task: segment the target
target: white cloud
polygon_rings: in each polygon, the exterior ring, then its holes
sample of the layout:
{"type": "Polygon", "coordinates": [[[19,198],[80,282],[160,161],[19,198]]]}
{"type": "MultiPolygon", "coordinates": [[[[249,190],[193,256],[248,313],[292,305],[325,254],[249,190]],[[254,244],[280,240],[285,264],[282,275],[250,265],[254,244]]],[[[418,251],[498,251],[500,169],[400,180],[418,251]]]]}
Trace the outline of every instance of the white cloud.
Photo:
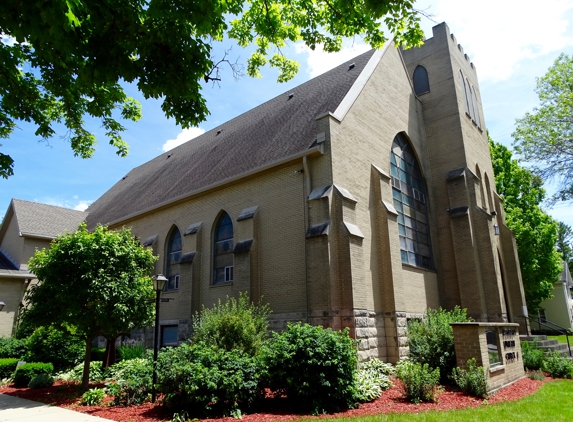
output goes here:
{"type": "Polygon", "coordinates": [[[165,142],[162,147],[162,150],[166,152],[206,132],[204,129],[197,127],[191,127],[193,128],[184,129],[179,133],[175,139],[172,139],[165,142]]]}
{"type": "MultiPolygon", "coordinates": [[[[573,45],[573,40],[567,33],[568,22],[565,13],[573,8],[573,0],[546,0],[542,2],[529,0],[483,0],[478,3],[469,3],[456,0],[443,0],[429,8],[428,12],[435,14],[434,19],[438,22],[446,21],[450,29],[477,67],[480,79],[495,82],[508,79],[519,67],[521,60],[534,59],[545,54],[561,52],[565,47],[573,45]]],[[[425,8],[429,2],[423,1],[416,3],[417,8],[425,8]]]]}
{"type": "Polygon", "coordinates": [[[315,77],[345,62],[369,50],[371,47],[364,43],[345,41],[340,52],[330,53],[324,52],[321,45],[316,46],[315,50],[312,50],[301,42],[300,42],[295,45],[297,53],[308,53],[307,64],[307,71],[311,77],[315,77]]]}
{"type": "Polygon", "coordinates": [[[74,210],[81,211],[85,211],[93,201],[89,201],[83,200],[73,207],[74,210]]]}
{"type": "Polygon", "coordinates": [[[67,208],[80,211],[84,211],[95,201],[91,200],[79,200],[78,195],[74,195],[72,200],[57,198],[50,197],[39,199],[34,199],[33,202],[43,203],[48,205],[52,205],[64,208],[67,208]]]}

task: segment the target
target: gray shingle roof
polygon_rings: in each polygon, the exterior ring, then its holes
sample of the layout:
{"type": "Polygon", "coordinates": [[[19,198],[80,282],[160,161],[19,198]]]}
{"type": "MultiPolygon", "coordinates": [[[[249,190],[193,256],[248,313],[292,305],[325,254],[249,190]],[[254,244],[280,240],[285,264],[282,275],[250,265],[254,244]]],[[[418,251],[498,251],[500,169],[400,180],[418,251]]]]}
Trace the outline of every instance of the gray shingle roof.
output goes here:
{"type": "Polygon", "coordinates": [[[157,205],[180,197],[228,178],[236,176],[306,150],[313,144],[316,134],[315,122],[317,116],[327,112],[334,112],[364,68],[375,50],[371,50],[231,120],[212,130],[177,147],[134,169],[88,208],[87,226],[92,228],[98,223],[118,222],[130,215],[147,210],[157,205]],[[356,65],[349,70],[350,62],[356,65]]]}
{"type": "Polygon", "coordinates": [[[15,215],[17,219],[19,231],[25,235],[31,235],[52,238],[56,237],[67,231],[71,232],[75,231],[80,223],[85,220],[87,213],[83,212],[51,205],[44,204],[16,199],[12,199],[15,215]]]}

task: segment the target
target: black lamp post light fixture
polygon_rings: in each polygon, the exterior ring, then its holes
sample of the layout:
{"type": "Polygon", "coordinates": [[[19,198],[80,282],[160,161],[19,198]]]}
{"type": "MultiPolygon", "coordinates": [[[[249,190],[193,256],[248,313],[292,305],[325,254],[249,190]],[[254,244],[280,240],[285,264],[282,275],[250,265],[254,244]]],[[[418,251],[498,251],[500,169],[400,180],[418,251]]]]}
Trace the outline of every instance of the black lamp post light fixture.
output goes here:
{"type": "Polygon", "coordinates": [[[0,301],[0,311],[2,311],[5,306],[5,303],[2,301],[0,301]]]}
{"type": "Polygon", "coordinates": [[[160,298],[161,292],[164,288],[167,281],[167,278],[161,274],[153,276],[153,287],[156,293],[155,310],[155,325],[154,346],[153,369],[152,394],[152,402],[155,403],[156,401],[156,389],[157,375],[156,371],[158,352],[159,323],[159,316],[160,298]]]}

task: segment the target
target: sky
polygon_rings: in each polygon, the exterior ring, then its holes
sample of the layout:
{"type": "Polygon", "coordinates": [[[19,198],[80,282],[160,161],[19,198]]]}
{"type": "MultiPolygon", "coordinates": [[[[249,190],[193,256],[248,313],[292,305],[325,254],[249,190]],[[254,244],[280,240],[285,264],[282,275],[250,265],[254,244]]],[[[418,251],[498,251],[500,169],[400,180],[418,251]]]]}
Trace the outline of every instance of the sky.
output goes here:
{"type": "MultiPolygon", "coordinates": [[[[225,70],[219,84],[204,84],[203,91],[211,115],[199,127],[183,130],[163,115],[159,101],[143,99],[134,86],[126,86],[126,92],[142,103],[144,117],[137,123],[125,122],[124,140],[131,146],[128,158],[118,157],[106,141],[98,122],[89,122],[91,130],[101,139],[94,157],[86,160],[75,157],[61,130],[58,136],[46,142],[37,138],[31,125],[22,122],[9,139],[0,139],[2,153],[10,154],[15,161],[14,176],[0,180],[0,216],[4,215],[12,198],[16,198],[83,210],[110,188],[133,168],[176,146],[197,136],[240,114],[369,49],[360,38],[346,41],[340,53],[328,54],[318,50],[312,51],[299,44],[291,45],[283,51],[300,63],[300,72],[291,82],[281,84],[275,81],[279,73],[269,68],[263,70],[263,78],[253,79],[245,76],[236,80],[225,70]]],[[[414,6],[430,15],[432,19],[422,18],[422,26],[428,39],[432,36],[431,26],[445,21],[476,67],[477,71],[486,126],[493,139],[511,148],[515,120],[538,105],[534,78],[543,76],[560,53],[573,54],[573,0],[546,0],[542,2],[526,0],[483,0],[479,2],[464,2],[457,0],[418,0],[414,6]]],[[[573,227],[573,204],[560,203],[547,211],[556,219],[573,227]]],[[[230,55],[243,64],[250,53],[225,41],[215,53],[220,58],[225,50],[232,48],[230,55]]]]}

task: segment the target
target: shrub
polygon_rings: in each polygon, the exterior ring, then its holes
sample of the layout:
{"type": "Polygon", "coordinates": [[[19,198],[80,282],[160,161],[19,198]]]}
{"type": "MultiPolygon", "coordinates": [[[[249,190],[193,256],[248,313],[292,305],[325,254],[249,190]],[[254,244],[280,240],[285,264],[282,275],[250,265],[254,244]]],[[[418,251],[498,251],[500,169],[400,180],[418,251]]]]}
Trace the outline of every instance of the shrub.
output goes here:
{"type": "Polygon", "coordinates": [[[51,376],[53,372],[53,365],[50,363],[26,363],[26,364],[19,366],[16,370],[14,374],[14,384],[16,388],[21,388],[26,387],[35,376],[42,374],[46,374],[51,376]]]}
{"type": "MultiPolygon", "coordinates": [[[[84,363],[79,363],[81,364],[76,365],[73,369],[56,374],[56,379],[68,382],[79,382],[82,380],[84,363]]],[[[101,361],[91,361],[90,364],[90,369],[89,378],[90,382],[102,382],[105,378],[106,372],[103,370],[101,361]]]]}
{"type": "Polygon", "coordinates": [[[39,327],[34,332],[26,341],[28,352],[25,357],[25,360],[31,362],[51,362],[56,370],[61,370],[73,367],[83,360],[85,353],[85,342],[78,337],[73,336],[69,330],[65,329],[59,329],[52,327],[39,327]]]}
{"type": "Polygon", "coordinates": [[[426,317],[422,321],[412,320],[408,327],[408,337],[411,360],[423,364],[427,363],[432,368],[439,369],[441,383],[448,383],[448,377],[456,366],[455,348],[454,343],[453,330],[449,323],[458,322],[469,322],[473,320],[466,315],[466,310],[456,306],[452,311],[447,311],[441,308],[435,310],[429,309],[426,317]]]}
{"type": "Polygon", "coordinates": [[[539,371],[531,371],[526,374],[527,377],[531,379],[536,380],[543,381],[545,378],[543,372],[539,371]]]}
{"type": "Polygon", "coordinates": [[[149,360],[138,358],[129,360],[121,361],[108,368],[107,377],[116,381],[108,385],[108,394],[114,397],[113,405],[121,405],[126,406],[143,403],[149,397],[152,387],[153,363],[149,360]]]}
{"type": "Polygon", "coordinates": [[[261,369],[258,358],[248,355],[241,350],[233,350],[229,351],[199,342],[194,344],[183,344],[177,348],[170,349],[160,354],[158,361],[158,382],[160,391],[165,393],[164,403],[174,411],[199,412],[206,413],[214,406],[218,407],[224,414],[239,415],[241,409],[249,409],[260,395],[259,374],[261,369]]]}
{"type": "Polygon", "coordinates": [[[82,404],[88,406],[93,406],[100,405],[105,397],[106,393],[104,389],[93,388],[85,392],[82,396],[82,404]]]}
{"type": "Polygon", "coordinates": [[[19,359],[15,358],[1,358],[0,361],[0,379],[10,378],[13,374],[19,361],[19,359]]]}
{"type": "Polygon", "coordinates": [[[403,360],[397,366],[397,376],[402,381],[404,394],[407,399],[417,404],[423,401],[433,401],[435,397],[435,390],[438,384],[440,377],[440,371],[437,369],[432,370],[427,363],[423,364],[408,360],[403,360]]]}
{"type": "Polygon", "coordinates": [[[567,378],[571,379],[573,376],[573,362],[566,357],[562,355],[556,351],[552,352],[548,351],[545,356],[542,369],[547,372],[548,372],[551,377],[556,378],[567,378]]]}
{"type": "Polygon", "coordinates": [[[213,345],[228,351],[235,349],[241,350],[250,355],[256,355],[268,337],[267,331],[268,327],[267,317],[271,312],[268,304],[254,304],[250,301],[247,293],[241,293],[238,299],[230,298],[224,303],[219,300],[217,305],[210,309],[205,308],[193,317],[193,333],[192,342],[202,342],[208,345],[213,345]]]}
{"type": "Polygon", "coordinates": [[[381,396],[381,391],[388,389],[391,385],[388,375],[393,374],[395,370],[391,364],[381,362],[379,359],[373,358],[374,359],[361,363],[357,372],[357,376],[356,383],[358,399],[363,402],[371,401],[381,396]]]}
{"type": "Polygon", "coordinates": [[[307,324],[294,324],[288,323],[286,332],[274,334],[269,346],[263,349],[263,360],[267,368],[267,382],[270,388],[275,391],[283,390],[293,402],[316,413],[343,408],[354,407],[359,399],[355,383],[358,360],[355,342],[348,335],[348,330],[337,331],[307,324]]]}
{"type": "Polygon", "coordinates": [[[522,354],[522,359],[524,366],[525,370],[539,370],[542,368],[545,354],[542,350],[538,349],[539,345],[539,340],[535,339],[532,344],[528,342],[521,342],[522,354]]]}
{"type": "Polygon", "coordinates": [[[15,358],[20,359],[26,354],[27,350],[26,341],[12,337],[7,338],[3,337],[0,337],[0,358],[15,358]]]}
{"type": "Polygon", "coordinates": [[[52,386],[54,383],[54,378],[50,375],[45,373],[41,373],[33,377],[30,381],[28,385],[28,387],[35,389],[39,388],[43,388],[52,386]]]}
{"type": "Polygon", "coordinates": [[[117,352],[119,356],[119,360],[122,361],[127,360],[144,358],[145,354],[145,348],[143,344],[133,343],[126,343],[117,347],[117,352]]]}
{"type": "Polygon", "coordinates": [[[471,395],[482,398],[487,397],[487,390],[488,388],[483,367],[478,367],[475,358],[467,360],[467,370],[456,368],[452,371],[452,376],[457,386],[464,392],[471,395]]]}

